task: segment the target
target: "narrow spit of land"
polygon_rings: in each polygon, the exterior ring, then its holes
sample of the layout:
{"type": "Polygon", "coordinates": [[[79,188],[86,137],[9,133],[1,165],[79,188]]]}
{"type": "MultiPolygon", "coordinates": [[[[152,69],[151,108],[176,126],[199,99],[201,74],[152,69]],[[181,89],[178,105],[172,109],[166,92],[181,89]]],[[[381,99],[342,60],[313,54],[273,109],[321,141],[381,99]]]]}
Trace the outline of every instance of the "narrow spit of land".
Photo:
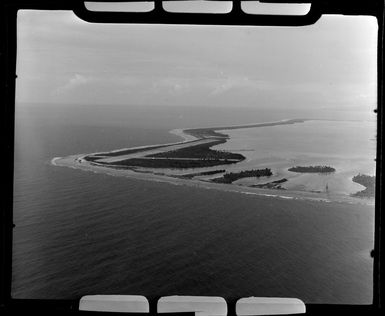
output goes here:
{"type": "Polygon", "coordinates": [[[244,160],[244,156],[238,153],[211,149],[214,146],[225,143],[229,138],[229,136],[218,131],[246,128],[262,127],[289,124],[301,123],[306,120],[300,119],[293,119],[274,122],[232,126],[224,126],[188,129],[183,130],[184,134],[192,136],[194,140],[175,143],[117,150],[110,152],[97,153],[86,155],[79,162],[84,160],[98,166],[127,169],[127,168],[172,169],[203,168],[223,165],[234,164],[244,160]]]}
{"type": "MultiPolygon", "coordinates": [[[[345,201],[351,203],[361,203],[363,195],[367,195],[368,191],[355,195],[346,196],[338,195],[334,196],[302,190],[298,191],[288,190],[280,185],[289,180],[285,178],[268,180],[272,173],[270,168],[260,169],[246,169],[238,168],[236,172],[228,172],[228,166],[245,160],[244,156],[239,153],[233,153],[228,151],[211,149],[212,147],[226,142],[230,137],[223,132],[227,130],[253,128],[302,123],[307,119],[291,119],[281,121],[243,125],[210,127],[202,128],[179,129],[170,131],[172,133],[182,137],[184,141],[170,143],[119,149],[106,152],[100,152],[88,154],[80,154],[63,157],[52,158],[52,164],[96,172],[100,172],[115,175],[128,176],[134,178],[168,182],[178,184],[186,184],[229,191],[286,198],[294,198],[327,201],[332,198],[338,201],[345,201]],[[267,182],[249,185],[238,184],[236,181],[245,177],[255,178],[266,177],[267,182]],[[285,192],[285,196],[278,195],[277,191],[285,192]]],[[[309,172],[315,171],[318,173],[327,170],[316,168],[318,170],[305,170],[309,172]]],[[[358,178],[352,181],[358,182],[358,178]]]]}

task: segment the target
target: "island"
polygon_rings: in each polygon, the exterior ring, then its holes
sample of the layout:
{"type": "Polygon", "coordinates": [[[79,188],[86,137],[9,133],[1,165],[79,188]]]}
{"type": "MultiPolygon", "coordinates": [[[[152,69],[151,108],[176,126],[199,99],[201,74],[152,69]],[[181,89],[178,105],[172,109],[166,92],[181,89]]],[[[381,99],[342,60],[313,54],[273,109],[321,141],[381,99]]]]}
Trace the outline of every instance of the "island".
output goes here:
{"type": "Polygon", "coordinates": [[[352,178],[352,181],[359,184],[363,185],[365,188],[364,190],[352,194],[352,196],[366,198],[371,198],[375,196],[375,176],[371,176],[363,174],[358,174],[352,178]]]}
{"type": "Polygon", "coordinates": [[[272,174],[271,169],[267,168],[263,169],[258,169],[246,170],[238,172],[232,172],[224,174],[223,176],[218,178],[212,179],[213,182],[220,183],[225,183],[230,184],[235,181],[240,179],[243,178],[258,177],[257,178],[265,176],[271,176],[272,174]]]}
{"type": "Polygon", "coordinates": [[[288,169],[288,171],[300,173],[330,173],[335,172],[335,169],[329,166],[296,166],[288,169]]]}

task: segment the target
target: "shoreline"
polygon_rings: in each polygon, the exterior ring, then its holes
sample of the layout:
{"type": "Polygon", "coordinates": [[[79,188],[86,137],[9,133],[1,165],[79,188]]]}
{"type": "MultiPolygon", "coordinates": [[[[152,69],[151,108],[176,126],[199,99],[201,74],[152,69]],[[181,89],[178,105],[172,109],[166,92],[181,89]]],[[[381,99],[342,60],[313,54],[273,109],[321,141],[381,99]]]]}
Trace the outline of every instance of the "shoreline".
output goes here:
{"type": "MultiPolygon", "coordinates": [[[[193,129],[175,129],[168,132],[181,137],[183,141],[171,143],[152,145],[148,145],[118,149],[106,152],[99,152],[88,154],[78,154],[65,157],[55,157],[51,160],[51,164],[55,166],[66,167],[116,176],[122,176],[132,178],[139,180],[162,182],[178,185],[187,185],[209,189],[216,189],[222,191],[238,192],[243,194],[264,196],[285,199],[292,199],[307,200],[327,202],[339,202],[357,204],[374,205],[374,200],[339,194],[332,194],[325,192],[298,191],[275,188],[264,188],[260,186],[250,186],[234,184],[226,184],[218,183],[208,180],[196,178],[183,178],[183,175],[172,173],[174,169],[160,168],[159,172],[156,168],[116,165],[116,164],[99,163],[95,161],[87,161],[84,157],[91,156],[98,156],[98,159],[106,161],[119,161],[119,159],[130,157],[143,156],[143,153],[162,150],[170,148],[189,148],[197,143],[202,142],[209,144],[219,139],[223,140],[228,139],[228,135],[221,134],[220,136],[214,135],[218,130],[250,128],[300,123],[308,120],[305,119],[293,119],[272,122],[241,125],[199,128],[193,129]],[[126,151],[135,151],[135,153],[128,153],[117,157],[99,158],[99,156],[114,153],[114,154],[126,151]]],[[[197,167],[186,170],[186,174],[194,172],[198,174],[206,167],[197,167]]],[[[224,165],[215,166],[220,170],[224,165]]],[[[266,181],[267,184],[271,183],[267,176],[266,181]]]]}

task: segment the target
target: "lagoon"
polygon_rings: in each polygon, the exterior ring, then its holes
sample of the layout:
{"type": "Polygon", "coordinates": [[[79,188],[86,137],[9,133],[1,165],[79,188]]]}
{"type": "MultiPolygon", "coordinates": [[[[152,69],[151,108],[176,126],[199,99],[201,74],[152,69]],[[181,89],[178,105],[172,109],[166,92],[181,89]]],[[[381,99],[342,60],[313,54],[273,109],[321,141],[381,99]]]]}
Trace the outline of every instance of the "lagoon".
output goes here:
{"type": "MultiPolygon", "coordinates": [[[[226,150],[244,155],[247,159],[227,169],[232,172],[248,169],[270,167],[275,175],[268,180],[273,181],[284,178],[289,180],[281,186],[291,190],[324,191],[327,183],[330,194],[351,194],[363,189],[364,187],[352,181],[352,177],[360,173],[371,175],[375,175],[376,139],[376,123],[372,121],[342,121],[320,120],[307,120],[302,123],[253,128],[220,131],[229,134],[230,138],[226,143],[213,147],[217,150],[226,150]],[[328,174],[304,174],[287,171],[289,168],[298,165],[302,166],[319,165],[328,165],[336,169],[336,173],[328,174]]],[[[247,185],[265,183],[266,179],[249,179],[240,179],[235,183],[247,185]]]]}

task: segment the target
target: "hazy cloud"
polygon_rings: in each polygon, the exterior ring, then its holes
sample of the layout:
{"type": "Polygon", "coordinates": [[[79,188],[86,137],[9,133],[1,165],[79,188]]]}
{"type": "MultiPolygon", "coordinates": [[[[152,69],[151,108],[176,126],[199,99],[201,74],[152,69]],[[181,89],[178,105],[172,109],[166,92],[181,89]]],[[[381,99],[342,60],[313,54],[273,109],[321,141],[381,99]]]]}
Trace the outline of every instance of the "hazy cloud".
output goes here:
{"type": "Polygon", "coordinates": [[[72,90],[82,86],[90,82],[90,78],[86,78],[85,76],[79,74],[75,74],[74,76],[70,78],[66,84],[57,88],[53,93],[58,95],[66,93],[71,91],[72,90]]]}
{"type": "Polygon", "coordinates": [[[81,21],[72,12],[58,11],[31,11],[23,10],[18,13],[17,101],[58,104],[94,104],[157,105],[172,104],[176,105],[237,106],[273,105],[290,102],[302,105],[315,104],[356,108],[358,104],[375,102],[376,88],[376,38],[377,26],[374,18],[360,17],[324,16],[315,25],[298,28],[282,27],[232,27],[94,24],[81,21]]]}

